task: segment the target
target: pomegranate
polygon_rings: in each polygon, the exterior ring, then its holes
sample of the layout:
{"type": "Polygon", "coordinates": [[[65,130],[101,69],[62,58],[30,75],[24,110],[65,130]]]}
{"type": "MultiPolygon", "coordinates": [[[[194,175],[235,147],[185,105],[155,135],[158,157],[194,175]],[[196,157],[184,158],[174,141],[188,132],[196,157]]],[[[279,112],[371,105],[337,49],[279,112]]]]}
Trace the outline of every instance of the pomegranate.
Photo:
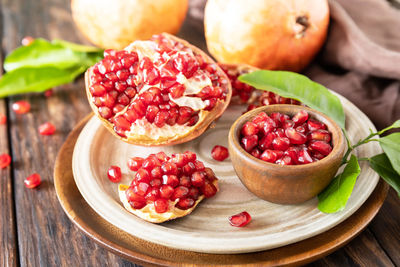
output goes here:
{"type": "Polygon", "coordinates": [[[12,104],[12,108],[15,113],[18,114],[24,114],[30,111],[31,105],[30,107],[30,103],[24,100],[20,100],[12,104]]]}
{"type": "Polygon", "coordinates": [[[242,127],[240,135],[240,141],[243,148],[253,156],[267,162],[285,165],[295,165],[311,163],[320,160],[328,155],[332,150],[331,137],[331,133],[326,130],[326,125],[322,122],[311,119],[306,111],[302,110],[291,117],[285,114],[277,113],[273,113],[269,116],[264,112],[257,114],[252,120],[245,123],[242,127]]]}
{"type": "Polygon", "coordinates": [[[237,227],[241,227],[245,226],[251,221],[251,217],[249,213],[245,211],[242,212],[231,216],[230,215],[229,219],[228,219],[231,225],[237,227]]]}
{"type": "Polygon", "coordinates": [[[268,1],[258,0],[249,3],[245,1],[232,2],[223,0],[208,0],[205,9],[205,35],[209,52],[219,61],[229,63],[243,63],[265,69],[275,69],[300,72],[313,59],[322,46],[326,38],[329,21],[329,9],[327,0],[272,0],[268,1]]]}
{"type": "Polygon", "coordinates": [[[47,123],[41,124],[38,128],[38,130],[41,135],[52,135],[54,134],[56,130],[55,126],[51,123],[49,122],[45,122],[47,123]]]}
{"type": "Polygon", "coordinates": [[[7,119],[6,115],[2,114],[0,114],[0,125],[6,124],[7,120],[7,119]]]}
{"type": "Polygon", "coordinates": [[[86,89],[89,102],[93,110],[111,132],[122,140],[133,144],[147,146],[179,144],[193,139],[205,131],[211,122],[220,116],[229,104],[231,93],[231,87],[228,79],[224,72],[204,52],[182,40],[165,33],[160,35],[153,36],[150,41],[136,41],[122,51],[106,50],[104,59],[86,71],[86,89]]]}
{"type": "Polygon", "coordinates": [[[30,189],[38,187],[41,183],[41,178],[39,174],[35,173],[27,177],[24,181],[25,186],[30,189]]]}
{"type": "Polygon", "coordinates": [[[111,165],[107,172],[107,175],[110,181],[116,183],[121,181],[122,176],[120,167],[113,165],[112,167],[111,165]]]}
{"type": "Polygon", "coordinates": [[[96,45],[103,48],[122,49],[133,41],[150,38],[152,35],[167,32],[175,35],[179,30],[184,20],[188,7],[188,0],[159,0],[155,2],[150,0],[115,0],[111,1],[105,0],[99,0],[95,1],[87,0],[71,0],[71,6],[72,16],[77,26],[86,37],[96,45]]]}
{"type": "Polygon", "coordinates": [[[227,158],[229,157],[229,153],[227,148],[223,146],[217,145],[215,145],[211,152],[212,158],[218,161],[223,161],[227,158]]]}
{"type": "Polygon", "coordinates": [[[9,154],[8,154],[5,153],[0,155],[0,169],[3,169],[9,166],[11,162],[11,158],[9,154]]]}
{"type": "Polygon", "coordinates": [[[147,221],[159,223],[187,215],[205,198],[209,198],[215,195],[218,190],[218,180],[212,170],[199,161],[193,152],[188,151],[181,154],[173,154],[169,157],[163,152],[149,155],[147,158],[134,157],[128,161],[128,166],[133,167],[136,172],[130,186],[119,184],[119,193],[120,199],[127,210],[147,221]]]}
{"type": "Polygon", "coordinates": [[[239,76],[259,69],[243,64],[225,64],[219,63],[219,65],[224,71],[227,75],[231,83],[232,87],[232,103],[249,103],[248,111],[256,108],[262,106],[277,104],[287,104],[300,105],[301,103],[295,99],[285,98],[271,92],[259,90],[247,84],[240,82],[238,79],[239,76]]]}

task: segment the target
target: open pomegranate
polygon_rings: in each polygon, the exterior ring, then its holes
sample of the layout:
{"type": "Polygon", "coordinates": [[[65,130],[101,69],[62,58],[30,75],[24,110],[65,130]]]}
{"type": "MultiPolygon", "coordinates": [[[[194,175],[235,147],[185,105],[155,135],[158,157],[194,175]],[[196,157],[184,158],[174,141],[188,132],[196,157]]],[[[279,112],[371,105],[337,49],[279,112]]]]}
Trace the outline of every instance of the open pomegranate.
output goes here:
{"type": "Polygon", "coordinates": [[[71,0],[71,6],[72,16],[77,26],[86,37],[96,45],[103,48],[122,49],[135,40],[149,39],[152,35],[164,32],[176,34],[179,30],[185,18],[188,7],[188,0],[159,0],[155,1],[149,0],[98,0],[94,1],[90,0],[71,0]]]}
{"type": "Polygon", "coordinates": [[[300,71],[311,61],[322,46],[326,38],[329,21],[329,9],[327,0],[271,0],[267,1],[261,0],[251,1],[251,5],[246,1],[236,1],[233,5],[232,1],[220,0],[208,0],[205,9],[205,35],[209,52],[219,61],[226,63],[243,63],[265,69],[300,71]]]}
{"type": "Polygon", "coordinates": [[[232,87],[232,99],[231,99],[233,103],[245,103],[249,104],[248,109],[249,110],[262,106],[277,104],[287,104],[300,105],[301,103],[295,99],[285,98],[271,92],[259,90],[247,84],[241,82],[237,79],[241,74],[245,74],[259,69],[248,65],[242,64],[225,64],[219,63],[219,65],[227,75],[231,83],[232,87]]]}
{"type": "Polygon", "coordinates": [[[212,170],[204,166],[202,162],[198,160],[195,153],[188,151],[181,154],[172,154],[170,158],[163,152],[149,155],[147,158],[136,157],[132,158],[128,161],[128,166],[132,171],[136,171],[134,178],[129,186],[121,184],[119,186],[119,197],[125,208],[130,212],[147,221],[155,223],[159,223],[181,217],[190,214],[203,198],[209,198],[215,195],[218,190],[218,180],[212,170]]]}
{"type": "Polygon", "coordinates": [[[229,104],[231,96],[231,85],[226,75],[218,65],[202,51],[183,40],[165,33],[160,35],[154,35],[150,41],[135,41],[122,51],[106,50],[104,59],[89,69],[85,75],[86,90],[89,102],[94,111],[110,131],[124,141],[138,145],[150,146],[179,144],[193,139],[205,131],[212,121],[221,115],[229,104]]]}

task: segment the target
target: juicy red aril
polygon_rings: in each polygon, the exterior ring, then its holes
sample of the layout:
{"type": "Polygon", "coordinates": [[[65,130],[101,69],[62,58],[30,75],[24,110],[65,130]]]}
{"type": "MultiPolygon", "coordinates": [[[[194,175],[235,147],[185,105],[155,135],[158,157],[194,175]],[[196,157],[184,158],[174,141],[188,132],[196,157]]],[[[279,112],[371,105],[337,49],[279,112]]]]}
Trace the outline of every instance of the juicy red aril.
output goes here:
{"type": "Polygon", "coordinates": [[[161,168],[165,174],[172,174],[176,175],[178,173],[178,169],[176,164],[171,162],[164,162],[161,167],[161,168]]]}
{"type": "Polygon", "coordinates": [[[176,199],[185,197],[189,193],[189,189],[187,187],[183,186],[179,186],[175,188],[174,191],[173,196],[172,194],[172,199],[176,199]]]}
{"type": "Polygon", "coordinates": [[[178,184],[179,186],[179,180],[177,176],[175,175],[163,175],[162,178],[163,181],[161,182],[164,184],[171,185],[169,186],[176,187],[178,184]]]}
{"type": "Polygon", "coordinates": [[[3,169],[10,165],[11,161],[11,158],[9,154],[8,154],[5,153],[0,155],[0,169],[3,169]]]}
{"type": "Polygon", "coordinates": [[[35,173],[27,177],[24,181],[25,186],[30,189],[35,188],[41,184],[41,178],[39,174],[35,173]]]}
{"type": "Polygon", "coordinates": [[[54,134],[54,133],[56,129],[54,125],[51,123],[47,122],[39,126],[38,130],[41,135],[50,135],[54,134]]]}
{"type": "Polygon", "coordinates": [[[229,223],[233,226],[238,227],[242,227],[246,225],[251,221],[251,217],[249,213],[245,211],[242,212],[234,215],[233,215],[229,217],[229,223]]]}
{"type": "Polygon", "coordinates": [[[139,182],[148,182],[146,183],[150,182],[151,177],[150,176],[149,171],[143,168],[140,168],[135,175],[135,179],[139,182]]]}
{"type": "Polygon", "coordinates": [[[203,186],[205,182],[205,178],[206,176],[204,172],[195,171],[191,176],[191,182],[193,186],[199,187],[203,186]]]}
{"type": "Polygon", "coordinates": [[[31,107],[29,102],[23,100],[12,103],[12,107],[13,111],[17,114],[24,114],[28,112],[29,112],[31,107]]]}
{"type": "Polygon", "coordinates": [[[212,150],[211,152],[212,158],[218,161],[223,161],[227,158],[229,157],[229,153],[227,148],[222,146],[216,145],[212,150]]]}
{"type": "Polygon", "coordinates": [[[176,205],[177,208],[184,210],[188,209],[194,206],[195,202],[193,199],[188,197],[189,198],[184,198],[180,199],[176,205]]]}
{"type": "Polygon", "coordinates": [[[155,212],[156,211],[158,213],[166,213],[164,212],[168,211],[169,203],[168,205],[168,200],[164,199],[158,199],[154,201],[155,212]]]}
{"type": "Polygon", "coordinates": [[[311,119],[306,111],[302,110],[291,117],[287,115],[276,112],[268,116],[265,112],[261,112],[254,117],[250,122],[246,122],[242,127],[239,136],[242,147],[249,153],[255,157],[268,162],[284,165],[305,164],[311,163],[320,160],[329,154],[332,149],[331,142],[331,133],[326,130],[326,125],[322,122],[311,119]]]}
{"type": "Polygon", "coordinates": [[[204,184],[201,188],[202,193],[203,193],[205,198],[209,198],[215,195],[217,191],[217,189],[214,184],[207,180],[206,180],[204,184]]]}
{"type": "Polygon", "coordinates": [[[246,136],[241,139],[241,143],[244,149],[248,152],[250,152],[256,145],[257,147],[258,140],[258,136],[256,135],[249,135],[251,136],[246,136]]]}
{"type": "Polygon", "coordinates": [[[120,182],[122,176],[120,167],[116,166],[112,166],[108,169],[107,174],[110,181],[115,183],[120,182]]]}
{"type": "Polygon", "coordinates": [[[144,160],[143,158],[139,157],[133,157],[128,160],[128,164],[127,164],[129,169],[133,171],[136,171],[141,167],[144,160]]]}
{"type": "Polygon", "coordinates": [[[4,114],[0,114],[0,125],[2,125],[6,123],[7,122],[7,118],[4,114]]]}

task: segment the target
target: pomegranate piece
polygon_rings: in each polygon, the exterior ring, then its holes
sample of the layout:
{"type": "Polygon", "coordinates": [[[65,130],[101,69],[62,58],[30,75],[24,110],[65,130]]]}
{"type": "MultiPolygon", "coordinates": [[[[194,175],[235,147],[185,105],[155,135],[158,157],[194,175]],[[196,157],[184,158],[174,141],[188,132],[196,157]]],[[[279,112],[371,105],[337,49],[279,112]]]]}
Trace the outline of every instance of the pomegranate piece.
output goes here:
{"type": "Polygon", "coordinates": [[[11,158],[9,154],[8,154],[5,153],[0,155],[0,169],[3,169],[9,166],[11,162],[11,158]]]}
{"type": "Polygon", "coordinates": [[[226,75],[205,53],[182,40],[167,34],[154,35],[149,41],[135,41],[123,51],[107,50],[104,54],[104,59],[87,70],[86,77],[86,87],[88,98],[92,108],[111,132],[124,141],[139,145],[165,145],[176,144],[188,141],[200,135],[214,119],[220,116],[229,104],[231,93],[230,84],[226,75]]]}
{"type": "Polygon", "coordinates": [[[0,125],[2,125],[6,124],[7,120],[7,118],[4,114],[0,114],[0,125]]]}
{"type": "Polygon", "coordinates": [[[243,124],[239,137],[242,147],[253,156],[267,162],[283,165],[308,164],[320,160],[326,156],[332,151],[331,138],[331,133],[326,130],[326,125],[322,122],[311,119],[306,111],[303,110],[291,117],[285,114],[274,112],[269,117],[265,112],[261,112],[254,117],[251,121],[243,124]]]}
{"type": "Polygon", "coordinates": [[[20,101],[15,102],[12,104],[12,108],[15,113],[18,114],[24,114],[30,111],[30,107],[31,109],[30,103],[24,100],[20,100],[20,101]]]}
{"type": "Polygon", "coordinates": [[[229,157],[229,153],[227,148],[223,146],[217,145],[212,149],[211,154],[212,158],[218,161],[223,161],[227,158],[229,157]]]}
{"type": "MultiPolygon", "coordinates": [[[[179,154],[174,154],[167,156],[163,151],[156,154],[150,154],[147,158],[135,157],[128,159],[128,167],[132,170],[136,172],[129,187],[126,186],[126,190],[123,195],[126,200],[124,203],[129,203],[129,207],[135,209],[141,209],[147,205],[154,205],[154,213],[164,213],[171,211],[171,207],[175,207],[182,210],[188,210],[194,207],[197,201],[214,196],[218,192],[217,183],[217,179],[214,172],[210,168],[206,168],[202,162],[198,160],[196,154],[189,151],[179,154]]],[[[115,181],[120,180],[121,176],[120,169],[116,166],[111,166],[108,172],[110,180],[115,181]]]]}
{"type": "Polygon", "coordinates": [[[30,189],[35,188],[41,184],[41,178],[39,174],[35,173],[27,177],[24,181],[25,186],[30,189]]]}
{"type": "Polygon", "coordinates": [[[54,134],[56,130],[55,126],[51,123],[49,122],[45,122],[47,123],[41,124],[38,128],[38,130],[41,135],[52,135],[54,134]]]}
{"type": "Polygon", "coordinates": [[[108,179],[112,182],[115,183],[120,182],[122,176],[120,167],[113,165],[112,167],[111,165],[107,172],[108,179]]]}
{"type": "Polygon", "coordinates": [[[234,215],[233,215],[229,217],[229,223],[233,226],[238,227],[242,227],[247,225],[251,220],[252,219],[249,213],[245,211],[242,212],[234,215]]]}

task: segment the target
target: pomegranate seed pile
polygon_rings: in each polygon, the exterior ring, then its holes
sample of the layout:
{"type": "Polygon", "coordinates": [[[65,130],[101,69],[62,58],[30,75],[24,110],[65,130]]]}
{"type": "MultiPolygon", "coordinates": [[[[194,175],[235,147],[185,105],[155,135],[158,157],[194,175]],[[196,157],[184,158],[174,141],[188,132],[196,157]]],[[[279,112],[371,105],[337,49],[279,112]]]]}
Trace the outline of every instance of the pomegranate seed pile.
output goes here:
{"type": "MultiPolygon", "coordinates": [[[[236,69],[227,65],[221,64],[219,65],[227,75],[230,80],[232,87],[232,97],[238,96],[242,103],[247,103],[250,99],[253,93],[256,89],[250,85],[240,82],[238,79],[239,76],[248,72],[247,70],[242,70],[236,69]]],[[[263,106],[277,104],[287,104],[300,105],[301,103],[295,99],[285,98],[271,92],[263,91],[257,98],[253,103],[248,106],[248,111],[258,107],[263,106]]]]}
{"type": "Polygon", "coordinates": [[[125,50],[121,51],[108,50],[104,51],[104,59],[92,67],[93,73],[90,77],[90,86],[91,102],[96,106],[101,117],[114,124],[114,131],[122,137],[126,137],[126,131],[130,131],[132,123],[141,124],[149,123],[159,128],[176,125],[194,126],[198,121],[200,110],[212,110],[219,100],[224,101],[228,90],[229,82],[217,70],[217,65],[213,63],[208,63],[204,61],[201,55],[181,43],[161,35],[156,35],[149,41],[137,41],[125,50]]]}
{"type": "Polygon", "coordinates": [[[262,112],[255,116],[252,120],[245,123],[241,129],[240,142],[243,148],[253,156],[267,162],[285,165],[295,165],[311,163],[320,160],[328,155],[332,151],[331,138],[331,134],[324,123],[311,119],[306,111],[303,110],[295,114],[291,119],[288,115],[279,113],[272,113],[269,117],[266,113],[262,112]]]}
{"type": "Polygon", "coordinates": [[[188,151],[181,154],[172,154],[170,158],[163,152],[149,155],[147,158],[136,157],[132,158],[128,161],[128,166],[132,171],[136,171],[134,178],[126,192],[127,199],[132,208],[136,209],[140,209],[144,207],[148,204],[154,204],[155,211],[158,213],[163,213],[168,211],[172,205],[182,210],[188,209],[194,206],[196,201],[201,197],[209,198],[215,195],[218,190],[215,183],[217,179],[213,171],[209,168],[205,167],[203,163],[195,158],[197,158],[195,153],[188,151]]]}

